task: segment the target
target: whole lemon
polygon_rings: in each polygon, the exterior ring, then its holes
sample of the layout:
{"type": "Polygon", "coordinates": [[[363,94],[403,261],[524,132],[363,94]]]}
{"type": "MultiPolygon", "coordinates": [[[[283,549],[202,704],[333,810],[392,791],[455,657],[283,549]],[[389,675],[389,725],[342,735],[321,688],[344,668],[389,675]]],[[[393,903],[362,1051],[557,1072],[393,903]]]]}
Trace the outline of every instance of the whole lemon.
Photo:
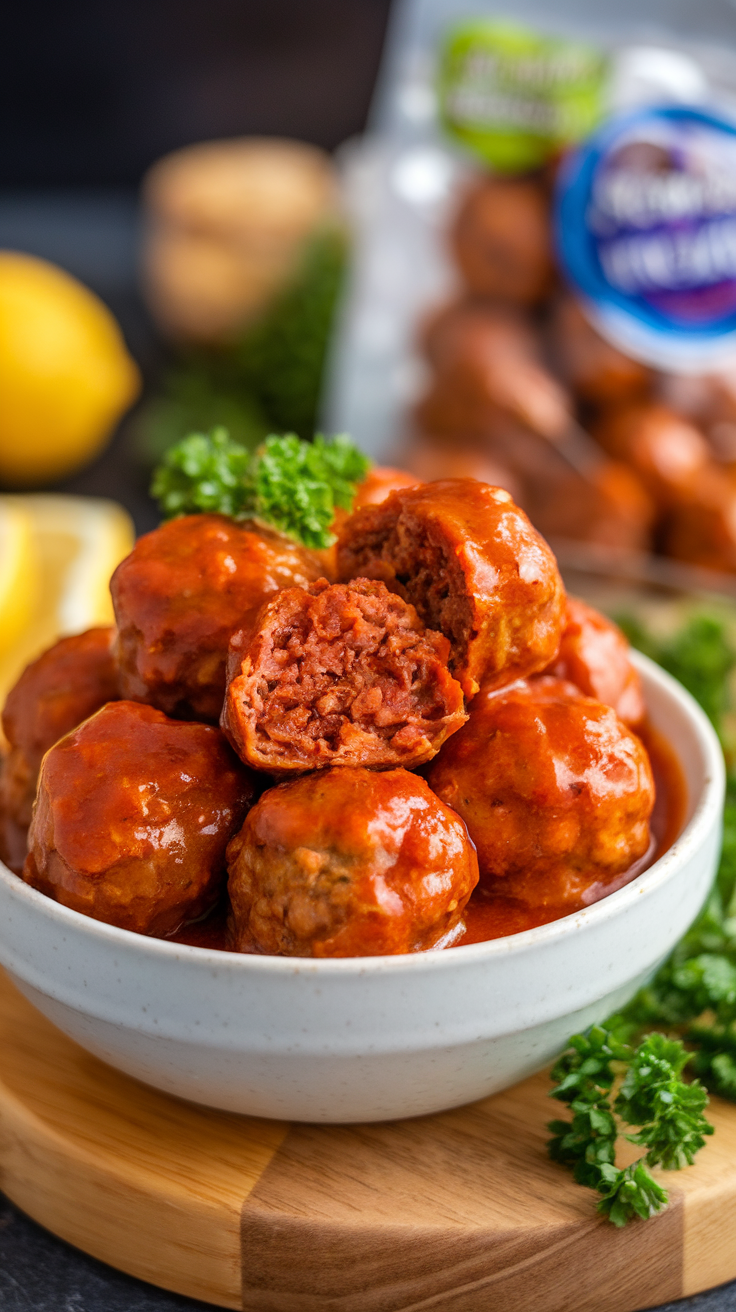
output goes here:
{"type": "Polygon", "coordinates": [[[140,373],[129,355],[115,319],[95,294],[66,272],[43,260],[14,251],[0,251],[0,481],[7,486],[41,484],[68,474],[91,459],[101,449],[115,424],[140,391],[140,373]]]}

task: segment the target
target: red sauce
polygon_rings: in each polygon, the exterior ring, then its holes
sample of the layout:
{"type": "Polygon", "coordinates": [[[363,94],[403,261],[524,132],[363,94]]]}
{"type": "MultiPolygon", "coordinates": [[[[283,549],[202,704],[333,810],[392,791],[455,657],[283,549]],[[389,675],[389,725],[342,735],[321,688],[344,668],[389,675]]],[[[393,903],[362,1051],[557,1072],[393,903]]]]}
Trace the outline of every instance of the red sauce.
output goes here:
{"type": "MultiPolygon", "coordinates": [[[[639,863],[623,876],[607,887],[599,896],[605,896],[623,886],[667,851],[682,830],[687,804],[686,783],[677,757],[666,739],[647,723],[639,732],[649,754],[655,781],[656,799],[651,821],[653,847],[643,866],[639,863]]],[[[513,899],[487,893],[479,888],[472,896],[465,913],[466,932],[456,945],[480,942],[520,932],[571,914],[569,907],[562,911],[549,907],[545,911],[533,910],[513,899]]]]}
{"type": "MultiPolygon", "coordinates": [[[[656,788],[656,800],[651,822],[653,838],[653,848],[645,863],[645,869],[667,851],[682,829],[687,805],[686,783],[675,753],[665,738],[648,723],[639,733],[650,755],[656,788]]],[[[511,935],[570,914],[569,908],[559,912],[548,907],[546,913],[531,910],[516,900],[496,895],[490,895],[479,889],[472,895],[465,914],[466,932],[455,945],[469,944],[511,935]]],[[[204,921],[189,926],[173,936],[173,942],[232,952],[227,931],[227,908],[221,907],[204,921]]],[[[600,896],[605,896],[621,887],[642,871],[639,864],[608,888],[600,896]]]]}

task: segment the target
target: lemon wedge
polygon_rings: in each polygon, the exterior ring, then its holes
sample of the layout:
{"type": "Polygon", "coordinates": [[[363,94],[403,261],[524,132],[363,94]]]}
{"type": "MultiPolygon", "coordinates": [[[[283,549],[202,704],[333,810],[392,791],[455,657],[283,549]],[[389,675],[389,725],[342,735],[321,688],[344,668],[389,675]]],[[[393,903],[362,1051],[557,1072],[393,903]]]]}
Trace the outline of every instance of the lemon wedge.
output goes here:
{"type": "Polygon", "coordinates": [[[39,570],[31,516],[20,506],[7,499],[8,503],[0,506],[0,661],[12,651],[30,624],[38,600],[39,582],[39,570]]]}
{"type": "Polygon", "coordinates": [[[0,705],[25,666],[61,636],[114,621],[108,580],[116,565],[131,551],[135,536],[132,521],[122,507],[109,500],[48,494],[0,496],[0,705]]]}

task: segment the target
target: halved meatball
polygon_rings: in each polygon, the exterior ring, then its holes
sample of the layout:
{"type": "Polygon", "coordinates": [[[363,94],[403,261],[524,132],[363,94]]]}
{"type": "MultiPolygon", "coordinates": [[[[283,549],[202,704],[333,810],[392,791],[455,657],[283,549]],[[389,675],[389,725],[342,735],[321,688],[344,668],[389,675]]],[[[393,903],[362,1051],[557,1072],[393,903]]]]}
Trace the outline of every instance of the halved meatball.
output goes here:
{"type": "MultiPolygon", "coordinates": [[[[394,490],[416,485],[423,480],[417,475],[395,467],[374,465],[368,471],[364,480],[358,484],[352,507],[353,512],[364,505],[380,504],[394,490]]],[[[333,582],[336,577],[336,542],[329,547],[315,551],[314,554],[322,564],[324,574],[333,582]]],[[[337,506],[335,510],[330,532],[336,536],[350,513],[337,506]]]]}
{"type": "Polygon", "coordinates": [[[27,836],[42,758],[51,746],[106,703],[119,697],[117,671],[112,649],[115,630],[111,627],[101,627],[61,639],[27,666],[7,697],[1,722],[10,749],[0,768],[0,857],[19,874],[27,853],[27,836]]]}
{"type": "Polygon", "coordinates": [[[462,913],[478,877],[477,859],[463,822],[431,792],[422,779],[401,769],[383,773],[346,768],[320,772],[280,785],[265,792],[228,848],[229,885],[236,949],[293,956],[322,957],[366,956],[414,952],[445,945],[462,932],[462,913]]]}
{"type": "Polygon", "coordinates": [[[172,520],[138,540],[131,554],[117,567],[110,584],[119,633],[117,643],[121,692],[124,697],[153,705],[171,716],[217,722],[224,697],[227,648],[232,633],[259,609],[265,599],[280,588],[307,585],[323,572],[316,558],[289,538],[254,523],[239,523],[225,516],[201,514],[172,520]]]}
{"type": "Polygon", "coordinates": [[[649,823],[654,801],[654,786],[649,758],[642,743],[616,716],[614,710],[582,694],[574,685],[548,675],[494,692],[482,691],[472,706],[468,724],[447,743],[428,773],[429,783],[438,796],[462,816],[478,852],[481,882],[486,890],[513,898],[534,910],[564,913],[603,897],[635,875],[652,847],[649,823]]]}
{"type": "Polygon", "coordinates": [[[85,915],[138,933],[163,936],[204,915],[224,892],[226,845],[242,823],[255,791],[252,775],[234,755],[217,727],[171,720],[151,707],[128,701],[112,702],[49,750],[43,761],[23,878],[43,893],[85,915]]]}
{"type": "Polygon", "coordinates": [[[349,584],[330,585],[324,579],[305,589],[285,589],[264,605],[254,625],[233,636],[228,665],[229,681],[221,725],[241,758],[255,768],[280,775],[333,765],[378,767],[415,766],[433,758],[446,738],[466,721],[463,692],[446,667],[450,644],[441,634],[425,629],[414,608],[378,582],[358,578],[349,584]]]}
{"type": "Polygon", "coordinates": [[[450,668],[468,698],[473,696],[484,681],[497,686],[544,668],[558,651],[565,601],[563,585],[552,552],[507,491],[468,479],[449,479],[393,493],[383,504],[361,508],[345,523],[338,542],[338,571],[343,581],[360,576],[380,579],[414,605],[426,626],[444,633],[451,643],[450,668]]]}
{"type": "Polygon", "coordinates": [[[625,724],[635,727],[644,720],[645,710],[641,680],[630,659],[630,646],[624,634],[618,626],[595,609],[578,599],[567,596],[566,617],[559,652],[545,673],[570,681],[584,693],[611,707],[625,724]]]}

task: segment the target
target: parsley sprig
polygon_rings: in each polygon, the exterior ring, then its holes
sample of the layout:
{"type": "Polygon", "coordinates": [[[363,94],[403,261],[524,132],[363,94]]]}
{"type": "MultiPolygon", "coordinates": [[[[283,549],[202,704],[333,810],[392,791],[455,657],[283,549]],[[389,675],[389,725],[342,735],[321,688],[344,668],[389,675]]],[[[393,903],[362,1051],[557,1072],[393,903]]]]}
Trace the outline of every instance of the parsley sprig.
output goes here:
{"type": "Polygon", "coordinates": [[[635,1049],[620,1039],[614,1030],[594,1025],[585,1034],[572,1037],[569,1048],[553,1067],[551,1096],[568,1103],[573,1114],[572,1121],[554,1120],[547,1125],[553,1136],[547,1146],[552,1159],[570,1167],[577,1183],[597,1190],[602,1196],[597,1210],[619,1228],[635,1217],[646,1219],[662,1209],[669,1196],[647,1169],[652,1165],[675,1170],[691,1164],[695,1154],[714,1130],[702,1113],[708,1101],[706,1090],[697,1080],[686,1083],[681,1074],[690,1057],[681,1041],[656,1032],[649,1035],[635,1049]],[[623,1134],[628,1141],[647,1149],[637,1161],[620,1170],[615,1164],[616,1140],[623,1134]],[[612,1087],[618,1073],[624,1073],[616,1098],[611,1101],[612,1087]],[[625,1127],[640,1127],[633,1133],[625,1133],[625,1127]]]}
{"type": "Polygon", "coordinates": [[[659,640],[630,618],[622,624],[634,644],[676,676],[691,691],[713,722],[725,748],[728,767],[722,856],[716,882],[699,917],[652,980],[620,1014],[576,1037],[552,1070],[552,1096],[569,1104],[573,1120],[551,1122],[550,1156],[573,1170],[574,1180],[601,1193],[598,1210],[619,1227],[634,1217],[648,1218],[667,1204],[667,1192],[649,1172],[652,1165],[674,1170],[690,1164],[713,1129],[704,1116],[708,1090],[736,1102],[736,777],[727,719],[731,701],[729,684],[736,656],[721,618],[696,614],[675,636],[659,640]],[[627,1126],[636,1130],[624,1136],[647,1151],[624,1170],[615,1166],[615,1144],[627,1126]],[[681,1077],[688,1062],[695,1078],[687,1081],[681,1077]],[[610,1097],[616,1077],[622,1081],[613,1102],[610,1097]]]}
{"type": "Polygon", "coordinates": [[[210,434],[191,434],[170,448],[154,472],[150,494],[158,501],[165,518],[194,513],[219,513],[239,519],[258,518],[313,549],[327,548],[334,540],[329,530],[337,507],[350,511],[359,481],[364,479],[371,463],[344,434],[329,441],[318,434],[310,444],[294,435],[269,436],[254,454],[231,439],[225,428],[215,428],[210,434]]]}

